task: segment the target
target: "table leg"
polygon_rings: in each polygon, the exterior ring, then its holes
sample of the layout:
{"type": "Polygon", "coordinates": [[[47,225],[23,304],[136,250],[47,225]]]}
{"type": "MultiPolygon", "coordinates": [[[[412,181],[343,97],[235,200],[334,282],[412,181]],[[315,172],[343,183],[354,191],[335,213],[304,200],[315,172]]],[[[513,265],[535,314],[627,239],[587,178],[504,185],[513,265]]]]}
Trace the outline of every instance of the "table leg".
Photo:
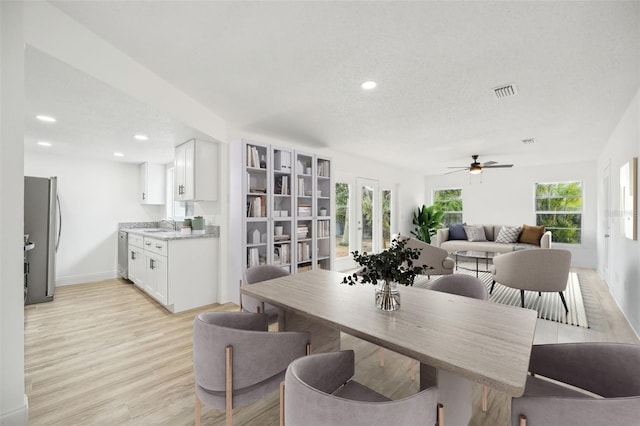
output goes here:
{"type": "Polygon", "coordinates": [[[437,383],[440,397],[438,401],[444,405],[445,413],[445,422],[447,426],[465,426],[469,423],[472,413],[472,383],[468,380],[443,370],[435,368],[420,362],[420,391],[432,386],[437,383]]]}
{"type": "Polygon", "coordinates": [[[278,318],[279,322],[278,326],[280,331],[305,331],[311,333],[311,353],[330,352],[340,350],[340,333],[337,329],[325,326],[305,316],[289,311],[279,311],[278,318]]]}
{"type": "Polygon", "coordinates": [[[479,275],[479,258],[476,257],[476,276],[478,279],[479,275]]]}

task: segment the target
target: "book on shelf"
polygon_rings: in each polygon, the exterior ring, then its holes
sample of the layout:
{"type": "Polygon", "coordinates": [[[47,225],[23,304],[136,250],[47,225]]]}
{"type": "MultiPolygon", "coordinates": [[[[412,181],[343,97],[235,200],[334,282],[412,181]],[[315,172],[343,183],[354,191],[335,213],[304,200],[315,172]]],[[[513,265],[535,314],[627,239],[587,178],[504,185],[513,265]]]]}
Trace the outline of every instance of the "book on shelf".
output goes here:
{"type": "Polygon", "coordinates": [[[329,237],[330,235],[330,222],[326,220],[321,220],[317,222],[317,234],[318,238],[322,238],[329,237]]]}
{"type": "Polygon", "coordinates": [[[288,176],[279,176],[281,177],[276,177],[274,184],[275,184],[274,189],[274,193],[280,195],[289,195],[289,183],[288,176]]]}
{"type": "Polygon", "coordinates": [[[247,217],[266,217],[266,205],[263,200],[263,197],[259,196],[251,197],[247,203],[247,217]]]}
{"type": "Polygon", "coordinates": [[[282,264],[286,264],[290,263],[290,249],[289,244],[283,244],[274,247],[274,263],[282,264]]]}
{"type": "Polygon", "coordinates": [[[298,208],[298,216],[312,216],[312,212],[311,205],[299,205],[298,208]]]}
{"type": "Polygon", "coordinates": [[[247,145],[247,150],[246,157],[247,167],[258,168],[260,168],[260,162],[259,153],[257,147],[251,145],[247,145]]]}
{"type": "Polygon", "coordinates": [[[321,177],[329,177],[330,175],[330,171],[329,167],[330,163],[328,160],[318,160],[317,165],[317,175],[321,177]]]}
{"type": "Polygon", "coordinates": [[[298,243],[297,244],[297,258],[298,262],[306,261],[311,259],[311,255],[310,246],[308,242],[300,242],[298,243]]]}

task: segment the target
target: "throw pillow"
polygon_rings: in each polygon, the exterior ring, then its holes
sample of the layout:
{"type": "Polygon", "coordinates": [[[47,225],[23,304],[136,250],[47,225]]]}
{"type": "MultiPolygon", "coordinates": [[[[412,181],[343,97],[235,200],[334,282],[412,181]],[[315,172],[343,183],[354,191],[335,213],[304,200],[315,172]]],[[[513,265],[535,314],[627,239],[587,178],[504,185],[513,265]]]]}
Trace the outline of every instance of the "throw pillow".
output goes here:
{"type": "Polygon", "coordinates": [[[495,241],[495,242],[509,244],[518,242],[519,236],[521,231],[521,227],[516,227],[502,226],[495,241]]]}
{"type": "Polygon", "coordinates": [[[449,232],[449,240],[466,240],[467,236],[464,229],[464,225],[466,225],[466,223],[462,223],[464,224],[451,224],[448,226],[449,232]]]}
{"type": "Polygon", "coordinates": [[[485,234],[484,227],[482,226],[464,226],[464,229],[467,236],[468,241],[487,241],[485,234]]]}
{"type": "Polygon", "coordinates": [[[540,240],[545,231],[545,225],[537,226],[531,226],[523,224],[521,233],[520,234],[518,242],[536,245],[540,246],[540,240]]]}

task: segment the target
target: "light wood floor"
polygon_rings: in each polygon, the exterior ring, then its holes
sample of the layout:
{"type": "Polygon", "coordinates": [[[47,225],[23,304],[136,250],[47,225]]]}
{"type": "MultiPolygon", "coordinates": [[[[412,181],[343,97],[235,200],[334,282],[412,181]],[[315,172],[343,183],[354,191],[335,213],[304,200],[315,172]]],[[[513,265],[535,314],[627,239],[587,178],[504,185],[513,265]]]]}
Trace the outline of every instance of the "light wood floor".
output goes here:
{"type": "MultiPolygon", "coordinates": [[[[110,280],[97,283],[58,287],[54,302],[25,306],[25,376],[31,425],[193,425],[192,323],[194,316],[203,311],[237,311],[235,304],[213,305],[180,314],[171,314],[129,283],[121,280],[110,280]]],[[[570,341],[610,341],[640,343],[609,295],[605,285],[593,270],[578,270],[590,287],[584,294],[591,330],[539,320],[536,332],[536,343],[549,343],[570,341]]],[[[385,350],[385,368],[378,367],[378,347],[343,334],[342,347],[355,349],[357,358],[356,379],[394,399],[415,393],[419,385],[409,380],[409,359],[385,350]]],[[[278,393],[271,397],[234,411],[236,425],[278,425],[278,393]]],[[[494,425],[507,424],[507,398],[490,390],[488,415],[479,411],[479,388],[474,390],[474,412],[471,425],[494,425]]],[[[203,424],[214,425],[223,424],[225,413],[203,407],[203,424]]]]}

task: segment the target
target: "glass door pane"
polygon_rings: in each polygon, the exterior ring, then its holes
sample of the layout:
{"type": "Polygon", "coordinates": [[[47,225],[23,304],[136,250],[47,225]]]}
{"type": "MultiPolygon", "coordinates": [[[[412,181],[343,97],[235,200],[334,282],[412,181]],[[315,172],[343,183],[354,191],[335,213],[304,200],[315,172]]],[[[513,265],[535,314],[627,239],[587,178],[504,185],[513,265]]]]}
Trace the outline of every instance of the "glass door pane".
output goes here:
{"type": "Polygon", "coordinates": [[[350,185],[347,183],[340,183],[336,183],[336,236],[335,247],[336,259],[349,257],[350,253],[349,252],[349,219],[350,211],[349,207],[350,199],[350,185]]]}
{"type": "Polygon", "coordinates": [[[389,248],[391,243],[391,210],[392,194],[391,190],[385,189],[382,192],[382,233],[383,249],[389,248]]]}
{"type": "Polygon", "coordinates": [[[357,219],[357,235],[358,239],[357,244],[357,250],[361,252],[373,253],[381,251],[381,225],[379,194],[379,189],[378,182],[373,180],[359,178],[357,181],[357,194],[358,198],[357,203],[358,210],[357,219]]]}

